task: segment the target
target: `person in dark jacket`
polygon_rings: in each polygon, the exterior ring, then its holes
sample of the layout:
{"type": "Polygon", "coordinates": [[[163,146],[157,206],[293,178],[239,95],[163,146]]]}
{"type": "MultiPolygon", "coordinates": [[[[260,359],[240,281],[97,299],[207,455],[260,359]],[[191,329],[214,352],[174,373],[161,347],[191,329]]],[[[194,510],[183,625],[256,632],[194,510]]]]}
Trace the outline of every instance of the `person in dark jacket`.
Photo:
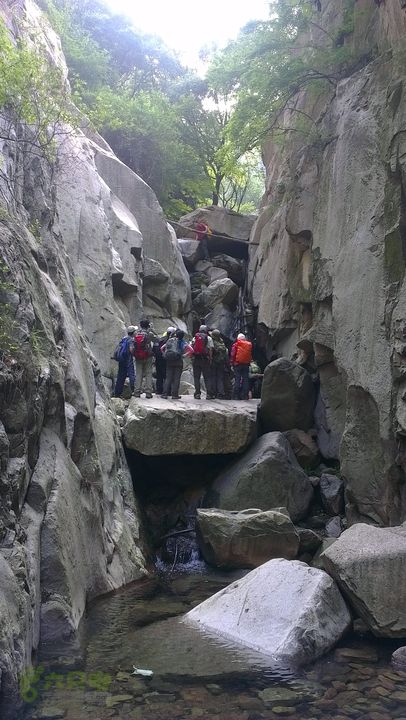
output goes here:
{"type": "Polygon", "coordinates": [[[213,341],[212,360],[210,367],[211,379],[211,390],[213,398],[224,399],[225,397],[225,389],[224,384],[225,366],[228,359],[228,351],[222,339],[220,331],[214,328],[211,332],[211,337],[213,341]]]}
{"type": "Polygon", "coordinates": [[[162,353],[162,348],[173,332],[175,334],[176,328],[172,326],[169,326],[163,336],[158,339],[153,345],[153,350],[155,361],[156,390],[156,395],[162,395],[164,388],[164,384],[166,376],[166,361],[162,353]]]}
{"type": "Polygon", "coordinates": [[[166,399],[170,393],[173,399],[180,399],[179,390],[181,377],[183,369],[183,356],[193,354],[193,349],[184,339],[185,334],[182,330],[178,329],[171,336],[163,346],[162,351],[166,361],[166,376],[162,398],[166,399]]]}
{"type": "Polygon", "coordinates": [[[126,378],[128,377],[131,391],[133,395],[135,384],[135,376],[133,356],[131,352],[134,333],[139,327],[130,325],[127,329],[127,336],[121,340],[122,342],[126,341],[127,350],[122,360],[119,360],[118,365],[118,371],[114,391],[114,397],[120,397],[123,391],[126,378]]]}

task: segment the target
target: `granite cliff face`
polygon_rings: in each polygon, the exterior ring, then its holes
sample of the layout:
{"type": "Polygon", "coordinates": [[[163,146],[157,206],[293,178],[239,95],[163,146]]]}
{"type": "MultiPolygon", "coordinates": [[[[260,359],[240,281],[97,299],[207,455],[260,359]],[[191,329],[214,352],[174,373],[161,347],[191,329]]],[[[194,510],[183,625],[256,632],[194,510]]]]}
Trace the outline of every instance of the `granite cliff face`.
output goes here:
{"type": "MultiPolygon", "coordinates": [[[[75,643],[77,629],[86,601],[147,573],[137,504],[123,451],[119,426],[110,402],[114,365],[109,356],[127,324],[139,321],[141,314],[149,314],[158,331],[170,324],[186,325],[190,304],[190,285],[173,230],[168,226],[154,193],[143,181],[119,161],[100,136],[68,128],[58,136],[58,159],[52,167],[15,139],[29,137],[29,128],[8,126],[7,138],[0,141],[1,309],[10,341],[18,350],[1,352],[0,363],[0,678],[2,696],[15,694],[18,674],[31,662],[32,650],[38,647],[39,640],[75,643]]],[[[16,12],[20,29],[26,22],[55,64],[67,75],[59,40],[48,26],[34,2],[30,0],[12,5],[0,2],[0,13],[14,35],[16,12]]]]}
{"type": "MultiPolygon", "coordinates": [[[[347,514],[350,522],[361,518],[381,524],[395,524],[406,518],[405,463],[406,407],[405,402],[405,364],[406,160],[406,69],[405,58],[406,12],[403,1],[382,2],[361,0],[351,3],[355,26],[344,42],[358,50],[360,61],[351,73],[320,96],[300,92],[291,105],[316,119],[310,135],[288,132],[282,145],[270,139],[263,150],[267,173],[267,187],[261,212],[251,235],[250,268],[250,296],[258,314],[258,337],[269,356],[272,350],[317,367],[320,378],[320,394],[316,409],[319,448],[325,458],[339,459],[346,484],[347,514]]],[[[316,22],[331,33],[341,25],[349,3],[342,0],[323,0],[316,22]]],[[[286,111],[278,123],[288,129],[295,121],[295,112],[286,111]]],[[[323,42],[323,35],[315,26],[313,41],[323,42]]]]}

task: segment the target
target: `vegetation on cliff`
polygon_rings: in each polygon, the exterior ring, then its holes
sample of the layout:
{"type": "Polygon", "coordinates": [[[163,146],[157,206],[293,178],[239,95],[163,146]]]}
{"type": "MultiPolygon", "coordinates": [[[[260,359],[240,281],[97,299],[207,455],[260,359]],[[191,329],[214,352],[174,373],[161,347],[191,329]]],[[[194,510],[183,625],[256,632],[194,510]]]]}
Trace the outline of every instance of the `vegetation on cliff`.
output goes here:
{"type": "Polygon", "coordinates": [[[153,188],[168,215],[175,217],[202,204],[222,204],[238,210],[254,211],[262,190],[258,156],[237,155],[225,139],[225,131],[229,118],[226,100],[208,86],[207,82],[182,65],[174,54],[157,37],[143,34],[135,29],[127,18],[112,14],[101,1],[91,0],[83,3],[76,0],[42,0],[41,5],[61,39],[68,66],[75,101],[110,144],[117,155],[153,188]]]}

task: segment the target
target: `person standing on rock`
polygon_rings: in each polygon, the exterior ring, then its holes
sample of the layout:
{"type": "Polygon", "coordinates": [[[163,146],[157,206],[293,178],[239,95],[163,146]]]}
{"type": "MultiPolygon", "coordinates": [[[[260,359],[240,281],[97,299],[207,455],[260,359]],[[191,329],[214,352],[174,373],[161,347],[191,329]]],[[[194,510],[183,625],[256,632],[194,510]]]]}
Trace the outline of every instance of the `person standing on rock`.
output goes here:
{"type": "Polygon", "coordinates": [[[152,398],[152,374],[153,356],[152,345],[158,338],[149,321],[145,319],[140,321],[140,330],[134,335],[133,354],[136,361],[136,375],[134,397],[140,397],[144,378],[145,380],[145,392],[146,398],[152,398]]]}
{"type": "Polygon", "coordinates": [[[180,399],[179,390],[181,377],[183,369],[183,356],[193,355],[193,348],[184,339],[185,333],[179,329],[170,337],[162,348],[162,351],[166,361],[166,378],[162,398],[166,399],[170,393],[173,399],[180,399]]]}
{"type": "Polygon", "coordinates": [[[164,391],[164,384],[166,377],[166,361],[162,353],[162,348],[169,338],[176,330],[174,326],[169,326],[163,336],[153,343],[153,354],[155,359],[156,381],[156,394],[161,396],[164,391]]]}
{"type": "Polygon", "coordinates": [[[208,241],[207,243],[208,235],[212,235],[212,232],[207,224],[203,222],[196,221],[194,224],[194,228],[196,232],[195,239],[200,242],[204,260],[210,260],[210,256],[208,248],[208,241]]]}
{"type": "Polygon", "coordinates": [[[201,376],[203,375],[206,388],[206,395],[208,399],[212,398],[210,370],[213,348],[213,341],[208,333],[208,329],[206,325],[201,325],[198,331],[192,341],[193,354],[192,361],[195,390],[194,399],[201,399],[201,376]]]}
{"type": "Polygon", "coordinates": [[[239,333],[236,340],[231,349],[231,362],[234,368],[234,380],[233,399],[240,400],[248,400],[249,382],[249,368],[252,361],[252,343],[246,339],[246,337],[243,333],[239,333]]]}
{"type": "Polygon", "coordinates": [[[134,393],[135,381],[135,377],[133,357],[132,353],[134,341],[133,340],[134,332],[139,328],[133,325],[127,327],[127,335],[122,338],[114,353],[114,359],[118,361],[118,371],[114,391],[114,397],[120,397],[123,391],[126,378],[128,377],[131,393],[134,393]]]}
{"type": "Polygon", "coordinates": [[[224,378],[225,372],[225,365],[228,358],[228,351],[222,339],[220,331],[214,328],[211,332],[211,337],[213,341],[213,347],[212,360],[210,368],[211,372],[211,391],[214,397],[221,399],[225,398],[224,378]]]}

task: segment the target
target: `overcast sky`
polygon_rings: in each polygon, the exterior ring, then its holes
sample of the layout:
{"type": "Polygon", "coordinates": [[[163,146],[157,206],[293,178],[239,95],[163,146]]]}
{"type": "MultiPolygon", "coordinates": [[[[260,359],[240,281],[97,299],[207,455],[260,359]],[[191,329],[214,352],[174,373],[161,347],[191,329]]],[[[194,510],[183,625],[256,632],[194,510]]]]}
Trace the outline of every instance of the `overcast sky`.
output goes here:
{"type": "Polygon", "coordinates": [[[201,47],[214,43],[220,47],[225,45],[227,41],[237,35],[239,29],[252,19],[267,19],[269,0],[109,0],[104,1],[117,13],[124,14],[132,18],[136,27],[146,32],[161,36],[168,47],[175,49],[180,55],[182,61],[190,67],[199,67],[198,52],[201,47]]]}

